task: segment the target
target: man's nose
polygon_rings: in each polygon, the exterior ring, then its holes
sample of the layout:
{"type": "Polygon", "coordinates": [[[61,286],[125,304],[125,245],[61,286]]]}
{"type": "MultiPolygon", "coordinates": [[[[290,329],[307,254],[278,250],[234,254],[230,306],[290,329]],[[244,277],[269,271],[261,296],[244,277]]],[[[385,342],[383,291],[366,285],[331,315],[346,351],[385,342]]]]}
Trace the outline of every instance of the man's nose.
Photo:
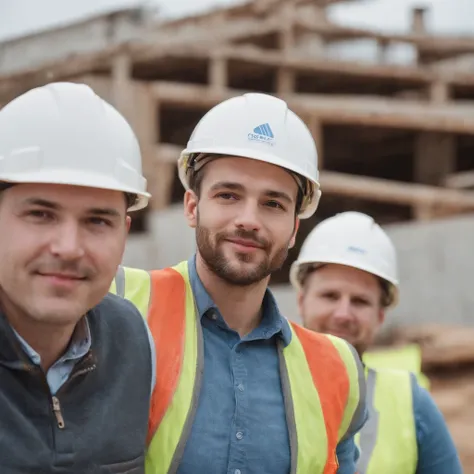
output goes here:
{"type": "Polygon", "coordinates": [[[84,250],[81,239],[79,224],[73,221],[62,222],[59,226],[56,226],[54,236],[50,247],[51,253],[65,260],[74,260],[84,256],[84,250]]]}

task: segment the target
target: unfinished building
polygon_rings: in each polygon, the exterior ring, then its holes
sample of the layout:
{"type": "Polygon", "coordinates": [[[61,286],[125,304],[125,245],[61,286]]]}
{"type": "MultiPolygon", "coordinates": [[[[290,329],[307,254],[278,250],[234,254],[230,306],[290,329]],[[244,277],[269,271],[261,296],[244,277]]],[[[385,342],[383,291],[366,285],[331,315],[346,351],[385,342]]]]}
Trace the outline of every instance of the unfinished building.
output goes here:
{"type": "MultiPolygon", "coordinates": [[[[367,212],[384,224],[430,219],[471,212],[474,208],[474,170],[474,76],[469,70],[474,44],[472,37],[439,37],[424,30],[424,9],[414,9],[412,30],[406,34],[392,35],[345,27],[328,21],[327,8],[338,0],[257,0],[229,8],[171,21],[162,21],[148,16],[146,10],[137,8],[114,12],[60,28],[8,41],[0,45],[0,105],[32,87],[52,81],[67,80],[88,83],[101,95],[119,108],[130,121],[139,138],[144,158],[144,168],[153,198],[148,209],[135,218],[133,231],[155,239],[149,217],[181,202],[183,190],[178,178],[175,163],[193,128],[204,112],[223,99],[248,91],[260,91],[280,95],[306,121],[317,142],[323,195],[319,211],[313,218],[303,222],[297,246],[291,252],[288,264],[273,278],[273,283],[287,283],[288,265],[296,256],[303,238],[317,221],[343,210],[356,209],[367,212]],[[333,58],[334,48],[360,39],[373,41],[379,51],[375,60],[363,62],[343,61],[333,58]],[[416,61],[406,65],[391,64],[388,58],[391,46],[406,44],[416,51],[416,61]]],[[[146,262],[162,262],[158,254],[146,262]]]]}

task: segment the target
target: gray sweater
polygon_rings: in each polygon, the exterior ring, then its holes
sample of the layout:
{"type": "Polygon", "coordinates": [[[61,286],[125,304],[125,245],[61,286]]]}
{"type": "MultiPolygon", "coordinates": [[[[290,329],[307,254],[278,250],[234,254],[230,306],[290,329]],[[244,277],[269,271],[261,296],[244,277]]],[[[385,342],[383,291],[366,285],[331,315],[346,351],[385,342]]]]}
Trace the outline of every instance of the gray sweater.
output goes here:
{"type": "Polygon", "coordinates": [[[102,302],[87,314],[91,332],[92,346],[88,354],[76,364],[70,377],[57,393],[56,397],[52,397],[43,371],[29,360],[4,316],[0,312],[0,474],[88,474],[117,473],[144,474],[144,457],[150,398],[150,386],[152,374],[149,339],[140,314],[130,302],[109,294],[102,302]]]}

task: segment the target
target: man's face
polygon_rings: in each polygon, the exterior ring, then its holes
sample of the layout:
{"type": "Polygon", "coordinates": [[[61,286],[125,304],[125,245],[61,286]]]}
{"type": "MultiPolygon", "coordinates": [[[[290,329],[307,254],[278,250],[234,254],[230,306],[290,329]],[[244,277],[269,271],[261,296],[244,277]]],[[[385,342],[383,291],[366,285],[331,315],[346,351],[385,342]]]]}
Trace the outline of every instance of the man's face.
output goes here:
{"type": "Polygon", "coordinates": [[[107,293],[123,254],[129,226],[124,196],[121,192],[73,186],[41,184],[21,184],[8,189],[0,195],[0,300],[3,310],[14,319],[28,318],[38,323],[57,324],[74,324],[90,309],[99,303],[107,293]]]}
{"type": "Polygon", "coordinates": [[[229,284],[241,286],[251,285],[262,280],[281,267],[287,257],[288,249],[294,245],[295,237],[299,222],[295,216],[295,210],[298,188],[295,180],[289,173],[279,167],[255,160],[233,157],[226,157],[209,162],[202,171],[204,175],[201,183],[199,200],[194,192],[188,191],[185,197],[185,210],[190,226],[195,227],[198,251],[208,268],[229,284]]]}
{"type": "Polygon", "coordinates": [[[384,319],[384,311],[381,305],[382,290],[378,280],[375,276],[364,271],[351,267],[334,264],[327,264],[309,274],[299,297],[299,308],[305,327],[314,331],[331,334],[345,339],[355,347],[359,354],[363,354],[372,343],[377,331],[384,319]]]}

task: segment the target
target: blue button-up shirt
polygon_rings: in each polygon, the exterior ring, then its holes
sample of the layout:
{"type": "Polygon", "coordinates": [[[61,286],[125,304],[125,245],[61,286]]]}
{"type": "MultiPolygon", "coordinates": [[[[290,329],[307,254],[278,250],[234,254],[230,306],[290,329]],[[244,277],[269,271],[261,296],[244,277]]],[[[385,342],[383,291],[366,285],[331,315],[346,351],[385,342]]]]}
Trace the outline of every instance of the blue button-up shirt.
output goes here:
{"type": "Polygon", "coordinates": [[[415,420],[418,449],[418,462],[416,474],[462,474],[463,471],[455,446],[442,415],[431,396],[425,389],[419,386],[414,376],[412,382],[413,392],[413,405],[415,420]]]}
{"type": "MultiPolygon", "coordinates": [[[[270,290],[266,292],[263,303],[262,320],[259,326],[249,334],[241,339],[238,333],[228,327],[218,309],[205,289],[196,272],[195,256],[188,261],[192,288],[201,320],[204,343],[204,370],[200,398],[193,426],[177,474],[288,474],[290,470],[290,456],[289,437],[279,370],[276,339],[280,337],[285,345],[289,344],[292,334],[288,322],[280,313],[270,290]]],[[[353,438],[349,438],[338,445],[339,474],[355,474],[356,449],[353,438]]],[[[361,418],[355,428],[357,432],[366,420],[366,414],[362,411],[361,418]]]]}

